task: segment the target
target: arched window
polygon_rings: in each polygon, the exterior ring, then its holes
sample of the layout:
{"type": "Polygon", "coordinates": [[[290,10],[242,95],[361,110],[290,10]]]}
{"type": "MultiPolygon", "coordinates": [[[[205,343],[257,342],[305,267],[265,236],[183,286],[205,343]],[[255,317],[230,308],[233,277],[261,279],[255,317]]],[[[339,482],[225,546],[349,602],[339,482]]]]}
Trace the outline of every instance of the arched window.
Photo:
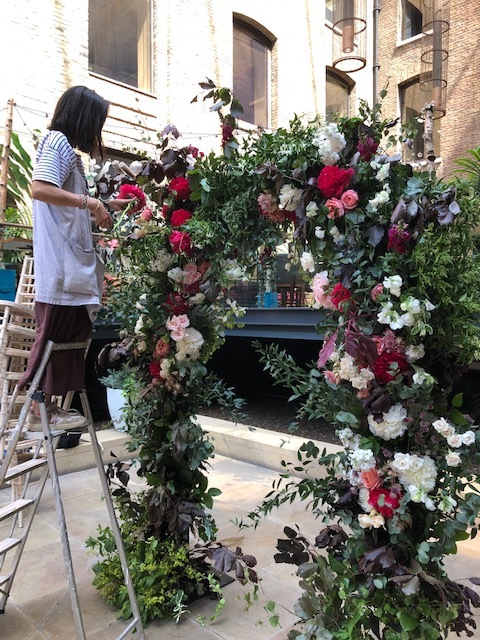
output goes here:
{"type": "Polygon", "coordinates": [[[233,29],[233,92],[244,108],[244,114],[241,119],[256,126],[268,127],[271,125],[271,51],[273,43],[264,33],[239,18],[234,18],[233,29]]]}
{"type": "Polygon", "coordinates": [[[345,74],[340,73],[332,68],[327,68],[326,73],[326,98],[325,113],[327,121],[331,120],[336,115],[348,117],[350,108],[350,94],[354,84],[352,80],[345,74]]]}
{"type": "Polygon", "coordinates": [[[89,0],[89,70],[101,75],[145,91],[151,91],[151,0],[89,0]]]}
{"type": "MultiPolygon", "coordinates": [[[[428,94],[420,89],[419,78],[399,86],[399,91],[401,111],[401,120],[403,124],[407,123],[413,119],[417,120],[422,114],[422,109],[428,101],[428,94]]],[[[424,141],[422,137],[424,130],[424,125],[422,120],[416,122],[417,134],[413,140],[410,148],[405,148],[404,162],[419,162],[424,160],[424,141]]],[[[437,157],[441,155],[440,151],[440,137],[437,128],[437,121],[434,121],[433,145],[437,157]]]]}
{"type": "Polygon", "coordinates": [[[420,34],[422,31],[422,23],[421,0],[401,0],[402,15],[401,20],[402,41],[408,39],[420,34]]]}

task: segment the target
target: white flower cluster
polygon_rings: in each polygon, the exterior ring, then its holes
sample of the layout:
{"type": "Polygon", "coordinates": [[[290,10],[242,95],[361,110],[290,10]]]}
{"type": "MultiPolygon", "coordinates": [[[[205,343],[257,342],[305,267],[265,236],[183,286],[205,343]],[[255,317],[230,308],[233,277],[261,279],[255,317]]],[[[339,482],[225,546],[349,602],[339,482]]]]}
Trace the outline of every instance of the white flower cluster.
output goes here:
{"type": "Polygon", "coordinates": [[[375,528],[377,529],[385,525],[385,520],[383,515],[374,510],[369,514],[365,513],[358,516],[358,521],[360,526],[365,529],[371,528],[375,528]]]}
{"type": "Polygon", "coordinates": [[[403,435],[407,427],[406,419],[407,417],[407,411],[400,402],[391,407],[388,411],[382,413],[382,419],[379,423],[371,413],[367,418],[370,430],[374,435],[385,440],[389,440],[397,438],[403,435]]]}
{"type": "Polygon", "coordinates": [[[364,472],[369,470],[375,468],[376,464],[375,458],[373,452],[369,449],[365,449],[355,448],[349,456],[349,461],[353,471],[358,472],[364,472]]]}
{"type": "Polygon", "coordinates": [[[175,356],[178,361],[185,360],[195,360],[199,357],[201,348],[204,343],[204,339],[201,333],[193,327],[188,327],[185,331],[183,337],[176,342],[177,350],[175,356]]]}
{"type": "Polygon", "coordinates": [[[383,163],[379,163],[376,158],[370,162],[370,166],[377,171],[376,175],[376,179],[382,182],[389,176],[390,168],[390,163],[387,162],[383,163]]]}
{"type": "Polygon", "coordinates": [[[390,464],[391,469],[397,474],[400,482],[408,491],[413,502],[423,502],[428,510],[433,510],[434,506],[433,502],[427,494],[434,489],[437,475],[437,471],[434,460],[429,456],[419,456],[415,454],[401,453],[396,453],[393,460],[390,464]]]}
{"type": "Polygon", "coordinates": [[[303,191],[289,184],[284,184],[281,189],[278,197],[281,208],[287,211],[295,211],[301,199],[303,191]]]}
{"type": "Polygon", "coordinates": [[[315,270],[315,261],[313,255],[309,252],[303,251],[300,261],[302,268],[306,271],[310,272],[314,272],[315,270]]]}
{"type": "Polygon", "coordinates": [[[152,270],[164,273],[168,270],[175,260],[175,256],[163,249],[161,249],[157,252],[155,260],[154,260],[151,265],[152,270]]]}
{"type": "Polygon", "coordinates": [[[425,348],[423,344],[418,345],[410,345],[406,347],[405,351],[405,355],[409,363],[413,363],[421,359],[425,356],[425,348]]]}
{"type": "Polygon", "coordinates": [[[222,267],[226,276],[227,276],[228,280],[233,281],[245,278],[245,273],[244,269],[240,266],[236,260],[232,259],[228,259],[222,263],[222,267]]]}
{"type": "Polygon", "coordinates": [[[435,384],[435,378],[424,369],[421,367],[413,365],[414,373],[412,377],[413,384],[421,386],[422,385],[431,386],[435,384]]]}
{"type": "Polygon", "coordinates": [[[351,449],[359,448],[358,447],[360,443],[360,439],[359,435],[354,433],[350,428],[347,427],[340,430],[337,430],[336,433],[337,436],[340,440],[344,448],[351,449]]]}
{"type": "Polygon", "coordinates": [[[337,164],[340,158],[340,152],[344,149],[346,142],[344,135],[338,130],[338,126],[334,123],[329,123],[318,130],[315,134],[312,140],[312,144],[318,148],[318,152],[322,163],[329,166],[337,164]]]}
{"type": "MultiPolygon", "coordinates": [[[[449,421],[444,418],[440,418],[432,423],[432,425],[436,431],[446,439],[448,445],[454,449],[464,446],[470,446],[474,444],[476,440],[476,433],[472,430],[468,430],[462,434],[458,433],[453,425],[449,421]]],[[[453,467],[459,466],[461,462],[461,457],[456,451],[449,451],[445,458],[447,465],[453,467]]]]}
{"type": "Polygon", "coordinates": [[[333,368],[333,372],[338,379],[350,382],[355,389],[367,389],[370,381],[371,381],[375,378],[375,374],[368,368],[359,367],[355,362],[354,358],[350,354],[345,354],[341,358],[339,352],[333,352],[330,357],[330,360],[334,363],[333,368]]]}
{"type": "Polygon", "coordinates": [[[376,212],[381,205],[389,202],[390,196],[390,189],[388,184],[385,184],[383,189],[376,194],[373,198],[369,200],[368,205],[369,211],[376,212]]]}
{"type": "Polygon", "coordinates": [[[331,229],[330,228],[329,233],[332,237],[335,244],[340,244],[344,241],[345,237],[345,236],[341,234],[337,226],[333,225],[331,229]]]}
{"type": "MultiPolygon", "coordinates": [[[[394,308],[394,304],[390,301],[383,303],[377,317],[379,323],[388,325],[393,330],[398,330],[406,327],[410,327],[414,328],[413,333],[424,336],[431,330],[427,322],[430,317],[430,313],[437,307],[427,300],[420,301],[410,295],[400,302],[400,312],[394,308]]],[[[383,286],[390,290],[391,294],[399,297],[401,292],[401,276],[392,276],[384,279],[383,286]],[[394,282],[394,278],[400,279],[394,282]]]]}

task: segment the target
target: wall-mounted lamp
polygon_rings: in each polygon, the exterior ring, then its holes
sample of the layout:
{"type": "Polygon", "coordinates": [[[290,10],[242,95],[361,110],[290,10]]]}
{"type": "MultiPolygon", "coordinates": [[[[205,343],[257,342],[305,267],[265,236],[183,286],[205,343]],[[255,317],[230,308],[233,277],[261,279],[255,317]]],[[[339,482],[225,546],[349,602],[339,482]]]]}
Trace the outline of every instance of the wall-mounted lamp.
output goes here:
{"type": "Polygon", "coordinates": [[[426,101],[433,103],[433,117],[437,119],[443,117],[446,112],[447,88],[447,76],[449,49],[448,45],[449,39],[450,24],[449,20],[450,0],[422,0],[423,26],[422,30],[423,36],[422,42],[420,88],[429,94],[426,101]]]}
{"type": "Polygon", "coordinates": [[[332,66],[346,73],[351,73],[366,67],[366,10],[367,0],[333,0],[332,35],[332,66]]]}

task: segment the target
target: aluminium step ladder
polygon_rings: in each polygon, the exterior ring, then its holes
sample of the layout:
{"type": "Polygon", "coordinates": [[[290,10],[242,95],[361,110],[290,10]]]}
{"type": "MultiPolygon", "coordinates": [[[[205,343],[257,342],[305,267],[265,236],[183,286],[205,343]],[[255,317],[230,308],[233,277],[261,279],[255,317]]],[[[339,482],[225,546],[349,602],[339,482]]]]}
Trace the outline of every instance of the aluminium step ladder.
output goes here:
{"type": "MultiPolygon", "coordinates": [[[[8,445],[0,464],[0,485],[23,475],[23,490],[21,496],[0,510],[0,521],[10,519],[11,523],[8,537],[0,542],[0,613],[3,613],[22,554],[48,475],[51,477],[54,498],[63,551],[66,574],[68,579],[77,640],[86,640],[76,583],[55,457],[55,452],[59,438],[65,431],[52,429],[49,424],[44,392],[38,386],[53,351],[80,350],[87,351],[90,342],[64,343],[56,343],[48,341],[40,365],[31,383],[27,396],[8,438],[8,445]],[[33,400],[39,403],[42,431],[38,433],[38,444],[31,454],[31,458],[19,464],[15,464],[15,456],[33,400]],[[40,477],[37,483],[33,498],[26,498],[31,472],[40,469],[40,477]],[[5,558],[8,552],[14,553],[7,572],[1,576],[5,558]],[[19,513],[25,514],[22,531],[17,527],[19,513]]],[[[135,592],[132,583],[120,530],[106,476],[100,448],[94,427],[87,395],[85,389],[80,392],[83,413],[88,422],[88,430],[92,445],[113,533],[122,567],[131,607],[133,618],[116,640],[123,640],[131,631],[140,640],[145,640],[144,632],[135,592]]],[[[10,402],[10,410],[14,406],[18,390],[16,386],[10,402]]],[[[74,392],[68,392],[67,398],[71,398],[74,392]]]]}

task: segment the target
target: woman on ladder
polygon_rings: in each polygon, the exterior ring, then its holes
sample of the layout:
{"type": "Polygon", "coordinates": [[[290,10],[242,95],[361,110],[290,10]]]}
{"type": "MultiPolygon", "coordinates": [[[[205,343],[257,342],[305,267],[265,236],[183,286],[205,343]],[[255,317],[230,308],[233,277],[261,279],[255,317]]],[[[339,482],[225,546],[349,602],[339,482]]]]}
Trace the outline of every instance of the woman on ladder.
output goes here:
{"type": "MultiPolygon", "coordinates": [[[[35,302],[36,332],[27,369],[19,383],[19,388],[24,388],[33,378],[42,358],[47,342],[51,340],[58,343],[81,342],[88,340],[92,331],[92,325],[101,302],[103,287],[103,266],[95,252],[92,233],[92,222],[102,229],[111,229],[113,221],[104,203],[100,199],[89,197],[82,159],[76,149],[96,158],[103,158],[102,130],[108,114],[109,103],[93,91],[83,86],[73,86],[59,98],[48,132],[39,144],[31,188],[33,199],[33,248],[35,271],[35,302]]],[[[75,412],[66,412],[51,402],[52,396],[63,396],[69,391],[83,390],[85,383],[85,366],[83,350],[53,351],[39,387],[44,392],[50,424],[63,429],[80,428],[86,424],[85,417],[75,412]]],[[[34,402],[27,423],[27,430],[41,430],[38,405],[34,402]]],[[[121,210],[129,200],[113,199],[108,202],[109,209],[121,210]]]]}

